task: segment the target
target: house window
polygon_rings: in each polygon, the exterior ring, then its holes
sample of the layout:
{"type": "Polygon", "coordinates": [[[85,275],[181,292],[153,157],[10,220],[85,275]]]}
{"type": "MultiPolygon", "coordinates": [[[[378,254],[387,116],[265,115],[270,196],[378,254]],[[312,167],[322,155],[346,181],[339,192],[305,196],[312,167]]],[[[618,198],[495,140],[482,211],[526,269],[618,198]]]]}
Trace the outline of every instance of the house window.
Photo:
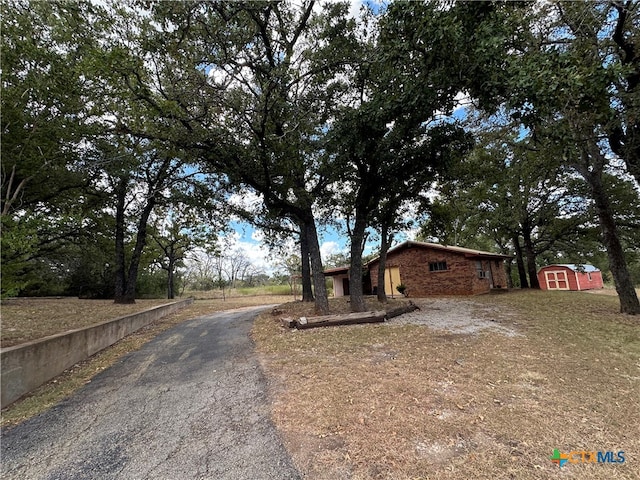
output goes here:
{"type": "Polygon", "coordinates": [[[445,271],[447,270],[447,266],[446,261],[442,261],[444,262],[433,262],[429,263],[429,270],[430,272],[441,271],[445,271]]]}
{"type": "Polygon", "coordinates": [[[487,272],[483,270],[482,262],[480,261],[476,261],[476,267],[478,278],[482,279],[487,278],[487,272]]]}

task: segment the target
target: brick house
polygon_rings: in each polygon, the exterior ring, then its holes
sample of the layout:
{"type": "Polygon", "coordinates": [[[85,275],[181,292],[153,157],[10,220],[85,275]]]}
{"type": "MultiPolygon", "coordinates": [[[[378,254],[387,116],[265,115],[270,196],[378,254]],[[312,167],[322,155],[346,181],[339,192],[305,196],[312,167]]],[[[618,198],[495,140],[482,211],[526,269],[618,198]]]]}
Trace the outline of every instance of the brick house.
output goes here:
{"type": "MultiPolygon", "coordinates": [[[[504,260],[512,258],[504,255],[459,247],[412,241],[408,241],[388,250],[385,272],[385,293],[397,295],[396,287],[401,283],[406,286],[406,293],[413,298],[433,295],[471,295],[489,292],[491,289],[506,288],[507,282],[504,260]]],[[[368,265],[372,290],[377,287],[378,259],[373,259],[368,265]]]]}

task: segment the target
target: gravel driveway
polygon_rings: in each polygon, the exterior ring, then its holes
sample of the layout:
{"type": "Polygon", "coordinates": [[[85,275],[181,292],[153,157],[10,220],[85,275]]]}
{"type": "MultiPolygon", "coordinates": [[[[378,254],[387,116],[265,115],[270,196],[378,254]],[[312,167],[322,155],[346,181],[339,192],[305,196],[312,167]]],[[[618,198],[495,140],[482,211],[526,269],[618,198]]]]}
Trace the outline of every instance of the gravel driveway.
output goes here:
{"type": "Polygon", "coordinates": [[[87,386],[51,410],[12,429],[2,432],[2,479],[296,479],[300,476],[293,466],[270,419],[265,382],[248,335],[253,319],[260,308],[254,307],[197,318],[169,330],[94,378],[87,386]]]}
{"type": "Polygon", "coordinates": [[[430,299],[416,299],[412,301],[421,309],[388,320],[385,324],[389,325],[406,324],[419,324],[428,326],[434,329],[459,334],[474,334],[484,330],[490,330],[508,336],[516,336],[521,335],[517,330],[517,324],[513,319],[514,315],[505,309],[462,298],[444,298],[430,299]]]}

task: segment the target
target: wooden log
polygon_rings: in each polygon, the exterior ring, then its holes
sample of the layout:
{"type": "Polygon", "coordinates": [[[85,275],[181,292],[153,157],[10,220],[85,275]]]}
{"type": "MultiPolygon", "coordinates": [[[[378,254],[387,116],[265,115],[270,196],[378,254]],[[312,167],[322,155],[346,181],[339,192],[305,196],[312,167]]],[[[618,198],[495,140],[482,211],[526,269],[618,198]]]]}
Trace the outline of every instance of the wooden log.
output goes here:
{"type": "Polygon", "coordinates": [[[387,319],[393,318],[401,315],[405,313],[408,313],[416,310],[420,310],[418,306],[411,301],[410,300],[408,305],[397,307],[390,310],[386,313],[387,319]]]}
{"type": "Polygon", "coordinates": [[[305,329],[330,326],[348,325],[370,323],[377,323],[384,322],[386,317],[386,312],[382,311],[371,311],[367,312],[361,312],[337,315],[330,315],[315,317],[311,317],[305,318],[306,323],[296,322],[296,328],[301,329],[305,329]]]}
{"type": "Polygon", "coordinates": [[[288,318],[281,318],[281,325],[286,328],[294,328],[296,325],[296,321],[292,318],[286,317],[288,318]]]}

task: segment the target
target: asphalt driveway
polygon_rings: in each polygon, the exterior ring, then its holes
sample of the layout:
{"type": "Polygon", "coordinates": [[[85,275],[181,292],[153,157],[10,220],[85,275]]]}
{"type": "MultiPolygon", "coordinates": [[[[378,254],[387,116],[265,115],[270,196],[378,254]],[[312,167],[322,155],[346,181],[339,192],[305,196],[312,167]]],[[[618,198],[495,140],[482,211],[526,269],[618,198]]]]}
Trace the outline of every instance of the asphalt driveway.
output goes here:
{"type": "Polygon", "coordinates": [[[253,351],[253,346],[248,336],[253,320],[260,307],[238,311],[224,312],[191,320],[165,332],[139,350],[128,355],[96,377],[80,391],[49,411],[10,430],[1,432],[2,479],[296,479],[300,477],[290,460],[269,417],[265,380],[253,351]]]}

